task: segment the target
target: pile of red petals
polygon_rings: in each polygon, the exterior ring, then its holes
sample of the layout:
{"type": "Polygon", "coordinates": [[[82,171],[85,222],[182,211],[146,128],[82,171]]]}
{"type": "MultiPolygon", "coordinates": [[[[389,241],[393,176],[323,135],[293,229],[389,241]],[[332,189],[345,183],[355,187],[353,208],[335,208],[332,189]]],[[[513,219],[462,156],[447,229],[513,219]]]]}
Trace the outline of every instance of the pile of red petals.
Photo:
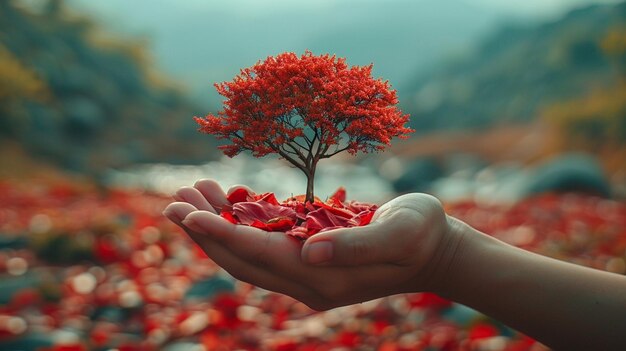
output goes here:
{"type": "Polygon", "coordinates": [[[339,188],[328,200],[324,202],[317,198],[312,202],[304,202],[304,196],[291,197],[282,202],[278,201],[273,193],[253,194],[242,187],[230,193],[227,199],[232,205],[222,208],[221,216],[232,223],[251,226],[268,231],[283,232],[299,239],[304,240],[317,233],[333,229],[369,225],[378,206],[354,201],[346,202],[346,192],[344,188],[339,188]]]}

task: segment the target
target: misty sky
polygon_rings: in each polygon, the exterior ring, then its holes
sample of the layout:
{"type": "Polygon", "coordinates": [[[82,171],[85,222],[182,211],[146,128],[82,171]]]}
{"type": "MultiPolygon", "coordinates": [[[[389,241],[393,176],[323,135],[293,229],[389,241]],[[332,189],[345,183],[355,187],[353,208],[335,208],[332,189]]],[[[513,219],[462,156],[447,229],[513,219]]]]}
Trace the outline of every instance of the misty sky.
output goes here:
{"type": "Polygon", "coordinates": [[[189,89],[190,94],[195,100],[215,104],[221,100],[212,87],[213,83],[231,79],[239,70],[271,55],[286,51],[300,52],[309,49],[316,53],[331,53],[347,58],[349,64],[374,64],[374,74],[390,81],[395,87],[400,86],[439,64],[469,51],[483,39],[497,30],[499,26],[517,23],[554,21],[571,9],[589,4],[620,2],[613,0],[531,0],[519,1],[485,0],[239,0],[221,1],[199,0],[111,0],[103,1],[81,0],[67,0],[72,9],[96,17],[112,35],[131,40],[141,39],[151,52],[157,67],[189,89]]]}
{"type": "MultiPolygon", "coordinates": [[[[352,3],[357,4],[381,2],[382,0],[287,0],[231,0],[227,1],[193,0],[176,1],[172,0],[134,0],[133,3],[144,7],[175,6],[181,9],[186,9],[190,11],[203,10],[209,8],[226,10],[243,16],[254,17],[278,11],[295,10],[329,10],[341,3],[352,3]]],[[[573,8],[588,4],[605,3],[616,3],[621,0],[536,0],[514,1],[492,0],[464,0],[463,2],[494,9],[504,15],[518,16],[549,17],[557,16],[573,8]]],[[[129,1],[123,0],[94,1],[88,0],[68,0],[70,4],[81,9],[91,9],[95,10],[105,17],[124,17],[133,18],[140,17],[139,13],[133,14],[126,11],[129,1]]],[[[385,5],[392,6],[408,1],[406,0],[384,0],[385,5]]],[[[414,2],[425,2],[425,0],[410,0],[414,2]]],[[[440,0],[444,2],[450,0],[440,0]]]]}

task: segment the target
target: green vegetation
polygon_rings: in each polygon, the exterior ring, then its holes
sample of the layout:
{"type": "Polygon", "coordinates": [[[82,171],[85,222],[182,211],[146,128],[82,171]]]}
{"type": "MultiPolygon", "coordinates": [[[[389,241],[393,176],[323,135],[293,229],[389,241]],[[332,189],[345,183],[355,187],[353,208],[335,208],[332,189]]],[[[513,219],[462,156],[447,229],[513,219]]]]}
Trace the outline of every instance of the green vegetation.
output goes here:
{"type": "Polygon", "coordinates": [[[618,25],[609,30],[600,43],[603,52],[608,58],[612,64],[616,84],[595,90],[581,97],[553,104],[543,109],[542,117],[556,132],[555,142],[553,146],[556,152],[571,151],[585,151],[597,155],[603,159],[607,169],[615,171],[626,168],[626,27],[618,25]]]}
{"type": "Polygon", "coordinates": [[[408,86],[400,100],[404,104],[403,109],[412,114],[412,125],[421,131],[428,129],[478,129],[498,123],[530,121],[536,117],[543,107],[560,101],[569,100],[587,95],[590,91],[609,88],[616,85],[619,79],[615,73],[613,56],[603,49],[603,42],[610,31],[626,22],[626,2],[615,5],[593,6],[573,11],[558,21],[531,28],[511,27],[504,28],[483,43],[472,56],[443,67],[429,75],[424,76],[408,86]]]}
{"type": "Polygon", "coordinates": [[[103,40],[95,25],[86,19],[69,14],[60,0],[50,0],[41,8],[21,8],[19,2],[0,1],[0,141],[13,141],[24,145],[31,154],[51,160],[66,168],[95,174],[106,167],[117,167],[139,162],[158,161],[183,162],[206,161],[214,151],[213,141],[198,134],[191,116],[199,112],[186,100],[178,89],[160,80],[149,69],[144,48],[137,43],[103,40]]]}

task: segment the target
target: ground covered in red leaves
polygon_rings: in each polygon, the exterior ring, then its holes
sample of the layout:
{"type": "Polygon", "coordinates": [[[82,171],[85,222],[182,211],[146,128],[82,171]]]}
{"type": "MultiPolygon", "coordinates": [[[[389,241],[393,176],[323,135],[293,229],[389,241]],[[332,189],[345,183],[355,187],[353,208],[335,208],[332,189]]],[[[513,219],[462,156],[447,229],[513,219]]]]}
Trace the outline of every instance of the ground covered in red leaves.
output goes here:
{"type": "MultiPolygon", "coordinates": [[[[289,298],[234,281],[210,260],[176,227],[160,214],[171,199],[141,192],[115,190],[65,184],[48,185],[34,182],[0,181],[0,349],[13,350],[206,350],[418,350],[543,350],[534,341],[472,310],[428,294],[402,295],[319,313],[289,298]]],[[[580,195],[539,195],[511,206],[485,206],[472,202],[446,204],[447,211],[495,237],[525,249],[580,264],[624,274],[626,246],[626,203],[580,195]]],[[[307,223],[307,214],[325,207],[319,204],[304,213],[295,208],[296,220],[281,228],[287,231],[304,225],[307,235],[321,229],[307,223]]],[[[360,209],[350,210],[354,225],[363,224],[360,209]]],[[[275,217],[259,220],[265,225],[281,222],[275,217]]],[[[232,209],[234,220],[244,222],[243,217],[232,209]]],[[[326,209],[341,220],[349,218],[338,214],[326,209]]],[[[255,199],[242,198],[242,202],[259,201],[255,199]]]]}

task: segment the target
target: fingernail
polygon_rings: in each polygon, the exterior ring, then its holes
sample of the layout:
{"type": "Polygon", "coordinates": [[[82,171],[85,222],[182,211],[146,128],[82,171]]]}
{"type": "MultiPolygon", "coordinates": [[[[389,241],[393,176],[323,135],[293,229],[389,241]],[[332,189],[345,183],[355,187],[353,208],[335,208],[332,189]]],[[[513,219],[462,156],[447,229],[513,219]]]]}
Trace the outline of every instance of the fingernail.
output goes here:
{"type": "Polygon", "coordinates": [[[307,262],[311,264],[320,264],[332,260],[333,250],[332,243],[327,241],[321,241],[310,244],[306,250],[305,257],[307,262]]]}
{"type": "Polygon", "coordinates": [[[197,231],[202,231],[202,229],[194,220],[190,219],[184,219],[182,222],[183,225],[192,230],[197,231]]]}
{"type": "Polygon", "coordinates": [[[176,222],[176,221],[180,222],[180,217],[179,219],[175,212],[165,209],[162,213],[164,216],[172,221],[176,222]]]}

